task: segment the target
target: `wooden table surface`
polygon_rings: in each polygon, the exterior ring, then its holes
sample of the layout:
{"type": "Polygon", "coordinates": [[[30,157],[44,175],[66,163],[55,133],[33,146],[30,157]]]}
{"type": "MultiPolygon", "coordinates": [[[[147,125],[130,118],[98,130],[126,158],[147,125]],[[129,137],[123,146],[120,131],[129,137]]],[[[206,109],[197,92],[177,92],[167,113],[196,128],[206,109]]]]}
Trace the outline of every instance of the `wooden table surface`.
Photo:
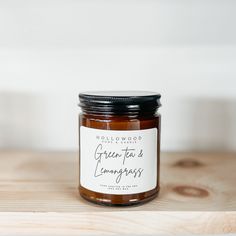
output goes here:
{"type": "Polygon", "coordinates": [[[162,234],[195,234],[236,233],[236,153],[161,153],[161,190],[158,198],[142,206],[130,207],[118,207],[114,208],[98,206],[81,199],[77,191],[78,179],[78,157],[76,153],[70,152],[45,152],[15,151],[0,151],[0,235],[87,235],[140,234],[162,234]]]}

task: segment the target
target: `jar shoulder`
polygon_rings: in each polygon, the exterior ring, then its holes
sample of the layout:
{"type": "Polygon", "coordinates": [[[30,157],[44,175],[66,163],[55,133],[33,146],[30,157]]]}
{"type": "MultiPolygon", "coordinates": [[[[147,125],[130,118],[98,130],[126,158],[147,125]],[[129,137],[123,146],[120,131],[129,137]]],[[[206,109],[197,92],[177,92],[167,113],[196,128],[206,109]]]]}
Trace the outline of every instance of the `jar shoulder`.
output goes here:
{"type": "Polygon", "coordinates": [[[161,115],[157,113],[155,115],[149,116],[138,116],[134,117],[128,116],[100,116],[84,114],[80,114],[79,119],[80,126],[84,126],[90,128],[102,129],[107,130],[136,130],[154,128],[160,128],[160,123],[161,115]]]}
{"type": "Polygon", "coordinates": [[[159,119],[161,118],[161,114],[157,112],[157,113],[150,115],[113,115],[101,115],[93,114],[79,113],[79,118],[82,119],[94,120],[104,122],[108,122],[125,121],[130,122],[138,120],[148,120],[159,119]]]}

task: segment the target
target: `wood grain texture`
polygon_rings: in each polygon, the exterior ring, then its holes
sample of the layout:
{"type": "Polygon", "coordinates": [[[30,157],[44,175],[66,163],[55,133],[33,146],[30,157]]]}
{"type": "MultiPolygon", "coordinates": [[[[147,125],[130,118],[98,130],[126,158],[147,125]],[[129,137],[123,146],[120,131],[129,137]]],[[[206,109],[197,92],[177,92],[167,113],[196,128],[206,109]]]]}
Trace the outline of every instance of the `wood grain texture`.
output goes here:
{"type": "Polygon", "coordinates": [[[165,234],[169,235],[177,233],[182,234],[193,234],[236,233],[236,154],[232,153],[163,153],[161,157],[161,190],[158,198],[151,202],[141,206],[120,208],[103,207],[89,203],[80,198],[77,191],[78,179],[78,157],[76,153],[51,152],[37,152],[23,151],[19,152],[7,151],[0,151],[0,235],[46,235],[111,234],[165,234]]]}

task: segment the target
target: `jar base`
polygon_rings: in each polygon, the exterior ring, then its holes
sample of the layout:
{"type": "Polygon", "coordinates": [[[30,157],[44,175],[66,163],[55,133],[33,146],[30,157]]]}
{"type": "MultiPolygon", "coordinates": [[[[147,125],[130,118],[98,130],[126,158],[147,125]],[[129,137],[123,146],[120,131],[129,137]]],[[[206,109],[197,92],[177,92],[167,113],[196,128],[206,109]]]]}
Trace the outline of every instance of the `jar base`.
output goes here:
{"type": "Polygon", "coordinates": [[[87,201],[97,205],[105,206],[116,207],[120,207],[139,206],[144,204],[150,201],[151,201],[157,197],[159,193],[159,188],[155,193],[145,198],[140,200],[140,199],[135,200],[131,199],[130,201],[123,203],[114,203],[110,202],[105,199],[100,199],[92,198],[80,192],[80,196],[87,201]]]}

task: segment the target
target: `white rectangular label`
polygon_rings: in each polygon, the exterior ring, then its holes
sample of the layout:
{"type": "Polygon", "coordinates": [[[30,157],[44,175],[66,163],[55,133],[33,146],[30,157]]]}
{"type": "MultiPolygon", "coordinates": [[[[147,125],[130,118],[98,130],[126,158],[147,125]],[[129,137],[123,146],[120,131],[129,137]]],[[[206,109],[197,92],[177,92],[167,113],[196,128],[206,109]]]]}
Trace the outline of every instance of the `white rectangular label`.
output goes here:
{"type": "Polygon", "coordinates": [[[154,189],[157,184],[157,128],[154,128],[142,130],[104,130],[85,127],[81,125],[80,130],[80,183],[83,187],[96,192],[110,194],[132,194],[144,192],[154,189]]]}

